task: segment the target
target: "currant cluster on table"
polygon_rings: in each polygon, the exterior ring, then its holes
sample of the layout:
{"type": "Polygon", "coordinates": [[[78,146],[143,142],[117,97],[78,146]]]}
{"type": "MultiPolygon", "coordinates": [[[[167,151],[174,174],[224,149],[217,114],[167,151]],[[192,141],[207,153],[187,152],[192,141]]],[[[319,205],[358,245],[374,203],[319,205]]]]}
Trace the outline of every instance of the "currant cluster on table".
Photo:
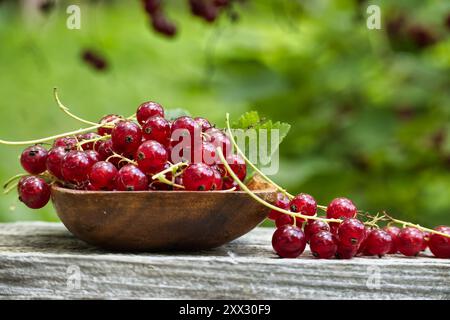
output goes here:
{"type": "MultiPolygon", "coordinates": [[[[334,222],[327,223],[322,219],[310,219],[306,221],[302,218],[292,216],[273,210],[268,217],[274,220],[277,228],[272,236],[272,247],[281,258],[295,258],[301,255],[304,251],[307,243],[309,243],[310,250],[314,257],[324,259],[330,259],[335,257],[341,259],[350,259],[356,256],[379,256],[400,253],[406,256],[416,256],[428,247],[435,256],[441,258],[450,258],[450,238],[438,234],[423,232],[417,228],[409,227],[399,228],[393,225],[382,228],[368,226],[356,218],[358,214],[358,210],[351,200],[344,198],[336,198],[326,207],[326,219],[341,219],[342,223],[334,222]]],[[[316,216],[317,210],[317,204],[314,198],[307,194],[300,194],[291,199],[279,192],[275,205],[280,208],[308,216],[316,216]]],[[[439,226],[434,230],[450,235],[450,226],[439,226]]]]}
{"type": "Polygon", "coordinates": [[[184,190],[190,191],[239,190],[239,186],[228,174],[226,169],[217,157],[216,147],[222,148],[234,173],[243,181],[246,177],[247,169],[245,161],[239,156],[231,153],[231,143],[229,137],[223,131],[212,126],[208,120],[200,117],[194,118],[183,116],[171,121],[164,117],[164,109],[160,104],[153,102],[145,102],[138,107],[136,115],[137,122],[115,115],[107,115],[98,122],[105,125],[94,132],[73,136],[67,136],[56,139],[49,151],[41,145],[30,146],[23,151],[20,158],[21,165],[31,176],[22,177],[18,184],[19,199],[31,208],[36,209],[46,206],[50,197],[50,183],[57,183],[65,187],[80,190],[105,191],[184,190]],[[177,153],[173,150],[186,136],[190,146],[177,153]],[[168,169],[165,177],[169,183],[159,180],[153,180],[152,176],[168,169]],[[176,130],[186,134],[175,140],[171,138],[176,130]],[[173,172],[170,168],[175,162],[184,164],[173,172]],[[195,138],[201,143],[194,143],[195,138]],[[177,161],[173,159],[176,155],[177,161]]]}

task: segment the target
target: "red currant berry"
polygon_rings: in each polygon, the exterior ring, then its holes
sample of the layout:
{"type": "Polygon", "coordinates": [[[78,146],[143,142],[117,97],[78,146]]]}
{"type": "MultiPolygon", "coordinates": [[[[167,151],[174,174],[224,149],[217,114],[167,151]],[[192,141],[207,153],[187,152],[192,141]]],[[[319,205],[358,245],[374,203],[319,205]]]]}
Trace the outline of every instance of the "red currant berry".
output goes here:
{"type": "Polygon", "coordinates": [[[98,162],[92,166],[89,176],[90,185],[90,190],[99,190],[110,191],[114,189],[115,185],[115,181],[118,171],[116,167],[112,164],[108,162],[100,161],[102,162],[98,162]]]}
{"type": "Polygon", "coordinates": [[[372,229],[368,227],[365,227],[365,235],[364,239],[359,246],[357,253],[361,255],[363,255],[365,252],[365,247],[366,249],[368,235],[371,233],[372,229]]]}
{"type": "Polygon", "coordinates": [[[234,188],[234,191],[240,191],[241,189],[238,183],[233,180],[234,179],[228,178],[222,178],[223,183],[222,190],[230,190],[234,188]]]}
{"type": "Polygon", "coordinates": [[[69,150],[75,150],[77,145],[78,141],[75,137],[63,137],[55,140],[53,144],[53,147],[63,147],[69,150]]]}
{"type": "MultiPolygon", "coordinates": [[[[432,233],[429,238],[428,245],[431,251],[435,257],[442,258],[450,258],[450,238],[440,235],[432,233]]],[[[450,227],[446,226],[440,226],[435,228],[436,231],[446,234],[450,235],[450,227]]]]}
{"type": "Polygon", "coordinates": [[[207,191],[212,189],[215,181],[215,175],[213,169],[209,166],[205,164],[201,163],[190,164],[184,171],[183,174],[183,184],[188,191],[207,191]]]}
{"type": "Polygon", "coordinates": [[[38,174],[43,173],[46,169],[46,162],[48,154],[47,150],[41,146],[37,145],[26,148],[22,153],[20,159],[21,164],[24,169],[28,172],[32,174],[38,174]]]}
{"type": "MultiPolygon", "coordinates": [[[[111,114],[103,117],[99,122],[101,124],[105,124],[114,122],[114,124],[115,124],[122,119],[123,119],[121,116],[113,114],[111,114]]],[[[99,135],[101,136],[110,135],[112,132],[112,128],[105,127],[101,127],[97,129],[99,135]]]]}
{"type": "Polygon", "coordinates": [[[84,143],[81,146],[83,150],[94,150],[95,145],[99,143],[98,141],[85,143],[82,142],[94,139],[101,138],[99,137],[101,136],[96,133],[85,133],[87,134],[80,135],[78,138],[79,142],[84,143]]]}
{"type": "Polygon", "coordinates": [[[321,231],[330,231],[330,227],[329,226],[326,222],[319,220],[308,220],[305,226],[304,230],[307,242],[309,242],[312,236],[317,233],[321,231]]]}
{"type": "Polygon", "coordinates": [[[376,255],[380,257],[384,255],[390,251],[392,246],[392,238],[390,234],[383,230],[377,229],[373,229],[367,237],[365,245],[364,253],[367,255],[376,255]]]}
{"type": "Polygon", "coordinates": [[[346,218],[339,226],[337,232],[337,236],[339,241],[342,245],[347,246],[355,245],[359,246],[365,238],[365,227],[363,223],[357,219],[353,218],[346,218]]]}
{"type": "Polygon", "coordinates": [[[112,141],[111,139],[107,139],[109,140],[102,141],[97,144],[99,145],[96,145],[96,149],[99,154],[100,158],[101,161],[105,161],[108,158],[113,155],[113,146],[112,141]]]}
{"type": "MultiPolygon", "coordinates": [[[[229,165],[231,169],[241,181],[245,181],[244,180],[246,176],[247,172],[246,162],[243,159],[243,158],[236,154],[232,154],[227,157],[227,162],[229,165]]],[[[219,163],[218,166],[220,168],[221,172],[226,172],[225,176],[229,176],[229,173],[227,172],[225,167],[223,163],[219,163]]]]}
{"type": "MultiPolygon", "coordinates": [[[[282,193],[277,193],[277,197],[275,202],[274,205],[279,208],[286,210],[289,210],[289,206],[290,200],[287,196],[282,193]]],[[[284,215],[284,214],[278,211],[274,210],[273,210],[269,213],[268,218],[272,220],[276,220],[279,216],[284,215]]]]}
{"type": "MultiPolygon", "coordinates": [[[[281,215],[275,220],[275,224],[277,228],[279,228],[285,225],[293,225],[294,223],[294,218],[291,216],[290,215],[281,213],[281,215]]],[[[301,224],[300,225],[301,227],[301,224]]]]}
{"type": "Polygon", "coordinates": [[[417,256],[423,246],[424,238],[423,232],[415,228],[408,227],[402,229],[397,235],[395,244],[399,252],[406,256],[417,256]]]}
{"type": "Polygon", "coordinates": [[[91,163],[91,165],[93,165],[98,162],[101,161],[101,157],[99,153],[97,151],[91,150],[90,150],[85,151],[85,152],[89,159],[91,163]]]}
{"type": "Polygon", "coordinates": [[[205,132],[211,128],[212,128],[212,126],[210,122],[207,119],[200,117],[193,118],[201,128],[203,132],[205,132]]]}
{"type": "MultiPolygon", "coordinates": [[[[197,122],[192,118],[188,116],[183,116],[178,118],[172,123],[172,124],[171,128],[172,136],[177,136],[173,134],[178,130],[180,130],[178,136],[189,136],[191,139],[191,141],[194,141],[194,138],[202,136],[201,135],[201,128],[197,122]]],[[[179,139],[174,142],[179,143],[179,139]]]]}
{"type": "Polygon", "coordinates": [[[129,121],[122,121],[117,124],[112,131],[112,138],[113,148],[117,153],[122,154],[120,153],[133,154],[137,149],[142,141],[142,131],[140,127],[136,123],[129,121]]]}
{"type": "Polygon", "coordinates": [[[351,200],[344,198],[336,198],[328,205],[327,210],[327,218],[340,219],[349,218],[353,218],[355,217],[357,213],[357,209],[355,205],[353,204],[351,200]]]}
{"type": "Polygon", "coordinates": [[[21,178],[19,182],[18,187],[19,200],[23,202],[27,206],[32,209],[38,209],[43,207],[49,202],[50,196],[50,188],[48,184],[41,178],[33,176],[29,176],[21,178]]]}
{"type": "Polygon", "coordinates": [[[216,166],[213,166],[211,167],[214,173],[214,179],[213,186],[211,190],[222,190],[223,184],[222,177],[219,171],[216,166]]]}
{"type": "Polygon", "coordinates": [[[337,246],[335,236],[328,231],[320,231],[320,232],[313,234],[310,240],[310,250],[314,257],[324,259],[329,259],[335,256],[337,250],[337,246]]]}
{"type": "Polygon", "coordinates": [[[64,179],[62,175],[62,165],[65,157],[68,152],[66,148],[64,147],[54,147],[49,151],[46,163],[47,170],[54,176],[58,179],[62,180],[64,179]]]}
{"type": "MultiPolygon", "coordinates": [[[[204,163],[208,165],[214,165],[219,163],[217,156],[216,150],[213,144],[209,142],[203,142],[202,145],[202,155],[203,155],[202,159],[203,163],[204,163]]],[[[222,174],[223,170],[222,168],[217,167],[217,170],[219,170],[219,173],[222,174]]]]}
{"type": "Polygon", "coordinates": [[[162,106],[155,102],[150,101],[143,103],[139,106],[137,110],[136,115],[138,122],[142,125],[150,118],[154,116],[157,116],[164,117],[164,110],[162,106]]]}
{"type": "MultiPolygon", "coordinates": [[[[313,216],[316,214],[317,210],[317,204],[314,198],[310,195],[301,193],[301,194],[296,195],[290,202],[290,211],[298,213],[309,216],[313,216]]],[[[304,219],[300,218],[297,219],[300,221],[305,221],[304,219]]]]}
{"type": "Polygon", "coordinates": [[[226,159],[230,155],[232,150],[231,146],[231,142],[228,136],[220,130],[214,128],[209,130],[208,129],[207,133],[209,136],[209,142],[213,144],[215,148],[216,149],[220,147],[226,159]]]}
{"type": "Polygon", "coordinates": [[[91,168],[93,164],[92,161],[86,153],[81,151],[70,151],[65,157],[62,166],[62,175],[65,181],[77,184],[80,184],[88,180],[88,175],[91,168]]]}
{"type": "Polygon", "coordinates": [[[395,226],[387,226],[382,229],[385,231],[390,235],[392,239],[392,243],[391,248],[388,253],[389,254],[394,254],[398,252],[397,248],[395,244],[397,236],[401,229],[395,226]]]}
{"type": "Polygon", "coordinates": [[[115,184],[117,191],[143,191],[147,190],[148,186],[148,179],[146,175],[137,167],[131,164],[127,164],[121,168],[116,176],[115,184]]]}
{"type": "Polygon", "coordinates": [[[275,251],[280,257],[285,258],[295,258],[301,255],[304,250],[306,245],[306,241],[305,236],[302,230],[298,227],[290,225],[285,225],[277,228],[273,235],[272,240],[272,246],[275,251]]]}
{"type": "Polygon", "coordinates": [[[421,251],[425,251],[428,247],[428,242],[430,237],[430,233],[425,231],[422,233],[424,234],[424,238],[423,245],[421,249],[421,251]]]}
{"type": "Polygon", "coordinates": [[[146,140],[153,140],[158,142],[165,146],[168,146],[170,141],[171,135],[171,126],[169,121],[159,116],[155,116],[150,118],[144,123],[142,128],[143,134],[143,138],[146,140]]]}
{"type": "Polygon", "coordinates": [[[140,145],[136,152],[136,159],[140,170],[147,174],[154,174],[163,170],[168,160],[168,155],[167,151],[163,145],[156,141],[150,140],[146,141],[140,145]]]}
{"type": "Polygon", "coordinates": [[[343,245],[338,242],[336,254],[336,257],[339,259],[350,259],[354,257],[357,254],[358,250],[358,246],[356,245],[347,246],[343,245]]]}

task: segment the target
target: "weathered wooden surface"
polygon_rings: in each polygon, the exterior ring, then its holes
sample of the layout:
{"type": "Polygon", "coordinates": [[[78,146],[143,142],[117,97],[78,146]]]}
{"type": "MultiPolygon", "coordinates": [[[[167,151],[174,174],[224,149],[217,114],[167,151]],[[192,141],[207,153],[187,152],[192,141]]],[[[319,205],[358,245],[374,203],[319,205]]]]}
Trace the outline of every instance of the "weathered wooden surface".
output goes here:
{"type": "Polygon", "coordinates": [[[0,298],[51,299],[73,298],[152,299],[340,299],[408,299],[450,299],[450,261],[428,257],[426,253],[417,259],[395,256],[387,258],[358,258],[350,260],[316,260],[307,252],[298,259],[279,259],[273,254],[270,243],[272,230],[260,228],[229,244],[217,249],[192,253],[178,253],[154,254],[150,253],[128,254],[105,252],[82,243],[69,234],[60,223],[17,223],[13,224],[0,224],[0,298]]]}

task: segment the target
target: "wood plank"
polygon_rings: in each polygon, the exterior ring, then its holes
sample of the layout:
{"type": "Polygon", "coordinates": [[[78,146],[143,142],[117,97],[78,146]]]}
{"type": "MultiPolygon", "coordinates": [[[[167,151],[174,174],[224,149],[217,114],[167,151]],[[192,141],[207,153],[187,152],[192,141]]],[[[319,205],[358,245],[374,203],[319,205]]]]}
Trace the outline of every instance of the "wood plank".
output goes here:
{"type": "Polygon", "coordinates": [[[383,258],[367,257],[348,260],[315,260],[307,250],[299,259],[280,259],[275,256],[270,245],[272,229],[258,228],[241,238],[223,247],[199,252],[156,253],[113,253],[97,249],[77,240],[60,223],[32,223],[0,224],[0,298],[51,299],[73,298],[154,299],[379,299],[450,299],[450,260],[432,258],[428,252],[416,258],[408,258],[397,255],[383,258]],[[75,275],[78,270],[81,274],[79,283],[75,275]]]}

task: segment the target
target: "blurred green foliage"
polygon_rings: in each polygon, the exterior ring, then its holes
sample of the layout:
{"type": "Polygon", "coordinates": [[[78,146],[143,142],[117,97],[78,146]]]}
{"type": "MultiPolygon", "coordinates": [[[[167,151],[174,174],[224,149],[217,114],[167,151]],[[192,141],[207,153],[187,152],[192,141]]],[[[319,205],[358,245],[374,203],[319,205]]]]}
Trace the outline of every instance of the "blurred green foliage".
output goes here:
{"type": "MultiPolygon", "coordinates": [[[[167,108],[185,108],[195,115],[205,116],[223,126],[225,111],[235,117],[248,110],[258,110],[263,116],[292,124],[290,133],[281,146],[281,170],[275,179],[293,192],[309,192],[325,205],[335,196],[349,196],[361,208],[373,211],[386,209],[392,214],[427,225],[450,224],[450,30],[444,21],[450,13],[450,3],[446,1],[403,0],[399,1],[370,1],[382,7],[382,30],[367,30],[367,2],[344,0],[270,1],[248,0],[235,7],[240,18],[234,23],[224,15],[216,24],[210,25],[189,14],[186,2],[168,1],[167,11],[181,30],[175,39],[168,39],[153,32],[149,26],[140,1],[81,1],[82,30],[67,30],[66,25],[65,1],[60,1],[53,11],[36,20],[25,15],[14,1],[0,3],[0,138],[15,140],[37,138],[74,129],[81,126],[57,110],[50,91],[57,85],[64,103],[82,117],[94,120],[108,113],[131,114],[140,102],[151,99],[160,102],[167,108]],[[103,72],[92,69],[80,58],[84,49],[91,49],[105,56],[109,67],[103,72]]],[[[39,211],[29,210],[19,203],[14,193],[0,198],[0,221],[57,220],[51,205],[39,211]]],[[[17,158],[22,148],[1,146],[0,177],[2,181],[21,171],[17,158]]]]}

